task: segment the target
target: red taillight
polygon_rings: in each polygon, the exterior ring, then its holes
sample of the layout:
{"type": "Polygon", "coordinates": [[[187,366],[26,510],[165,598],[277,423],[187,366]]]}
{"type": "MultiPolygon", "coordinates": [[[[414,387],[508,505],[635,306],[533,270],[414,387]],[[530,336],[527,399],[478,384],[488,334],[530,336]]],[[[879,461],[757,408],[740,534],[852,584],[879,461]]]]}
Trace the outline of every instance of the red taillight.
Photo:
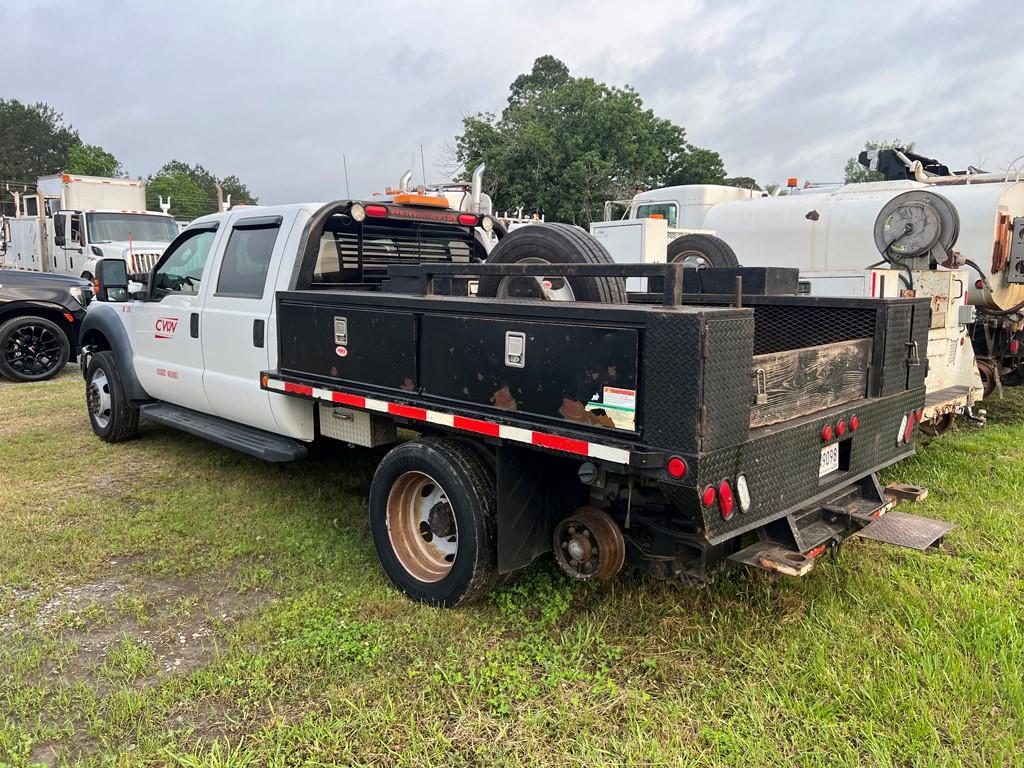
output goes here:
{"type": "Polygon", "coordinates": [[[670,475],[675,478],[682,478],[687,473],[687,466],[685,461],[679,457],[672,457],[667,464],[667,470],[670,475]]]}
{"type": "Polygon", "coordinates": [[[702,496],[702,501],[704,506],[709,507],[715,503],[716,497],[716,492],[713,486],[707,486],[704,490],[702,496]]]}
{"type": "Polygon", "coordinates": [[[471,226],[476,226],[478,222],[477,216],[471,214],[467,214],[463,213],[458,215],[458,223],[462,225],[471,226]]]}
{"type": "Polygon", "coordinates": [[[728,482],[724,480],[718,485],[718,493],[721,512],[723,519],[727,520],[731,518],[734,512],[734,508],[735,504],[732,490],[728,482]]]}
{"type": "Polygon", "coordinates": [[[365,205],[365,211],[367,216],[376,217],[387,217],[388,210],[385,206],[379,205],[365,205]]]}
{"type": "Polygon", "coordinates": [[[984,287],[984,281],[980,279],[978,279],[975,283],[975,288],[978,290],[982,290],[984,287]]]}
{"type": "Polygon", "coordinates": [[[1017,340],[1012,340],[1009,345],[1009,351],[1011,355],[1017,355],[1019,351],[1020,347],[1020,342],[1017,340]]]}
{"type": "Polygon", "coordinates": [[[856,415],[851,416],[849,424],[850,430],[854,432],[858,430],[859,426],[859,417],[856,415]]]}
{"type": "Polygon", "coordinates": [[[923,421],[924,412],[923,408],[918,408],[915,415],[918,423],[924,422],[923,421]]]}
{"type": "Polygon", "coordinates": [[[826,424],[822,429],[821,433],[821,437],[823,442],[830,442],[833,438],[833,429],[830,424],[826,424]]]}
{"type": "Polygon", "coordinates": [[[840,419],[836,426],[836,434],[841,438],[846,434],[847,428],[847,424],[844,419],[840,419]]]}

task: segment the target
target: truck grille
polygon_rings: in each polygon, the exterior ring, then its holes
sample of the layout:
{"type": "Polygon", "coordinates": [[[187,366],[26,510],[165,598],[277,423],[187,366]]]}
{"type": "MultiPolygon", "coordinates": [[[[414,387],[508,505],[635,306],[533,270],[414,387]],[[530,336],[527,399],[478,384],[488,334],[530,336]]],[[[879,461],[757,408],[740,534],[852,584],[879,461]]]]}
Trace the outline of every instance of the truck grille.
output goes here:
{"type": "Polygon", "coordinates": [[[129,266],[129,271],[137,273],[151,271],[162,254],[158,252],[135,252],[130,258],[132,263],[129,266]]]}

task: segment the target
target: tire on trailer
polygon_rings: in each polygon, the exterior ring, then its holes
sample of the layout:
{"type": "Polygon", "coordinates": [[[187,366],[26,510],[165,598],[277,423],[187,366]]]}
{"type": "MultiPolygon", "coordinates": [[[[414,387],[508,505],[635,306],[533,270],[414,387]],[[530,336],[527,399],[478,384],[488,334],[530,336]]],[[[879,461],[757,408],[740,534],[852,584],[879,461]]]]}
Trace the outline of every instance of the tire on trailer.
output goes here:
{"type": "MultiPolygon", "coordinates": [[[[499,240],[487,259],[486,264],[542,263],[560,264],[615,264],[614,260],[603,246],[586,231],[571,225],[552,223],[543,223],[520,227],[499,240]]],[[[581,301],[608,303],[627,303],[625,280],[620,277],[581,277],[563,278],[555,274],[544,278],[530,277],[483,277],[479,284],[478,295],[486,297],[515,298],[536,298],[552,300],[581,301]]]]}
{"type": "Polygon", "coordinates": [[[99,351],[90,360],[86,373],[86,397],[90,423],[95,434],[105,442],[114,443],[130,440],[137,435],[139,420],[139,410],[131,405],[127,398],[115,357],[111,351],[99,351]]]}
{"type": "Polygon", "coordinates": [[[62,370],[70,358],[70,341],[66,333],[57,323],[40,316],[24,315],[10,319],[0,325],[0,375],[17,382],[37,382],[51,378],[62,370]]]}
{"type": "Polygon", "coordinates": [[[739,263],[735,253],[727,242],[715,236],[703,234],[685,234],[671,241],[667,247],[666,258],[669,263],[683,262],[698,268],[705,267],[738,267],[739,263]]]}
{"type": "Polygon", "coordinates": [[[480,452],[458,440],[450,438],[426,438],[400,445],[387,454],[374,473],[369,500],[370,529],[380,562],[389,580],[413,600],[446,607],[453,607],[480,598],[500,582],[497,566],[497,504],[495,474],[480,452]]]}

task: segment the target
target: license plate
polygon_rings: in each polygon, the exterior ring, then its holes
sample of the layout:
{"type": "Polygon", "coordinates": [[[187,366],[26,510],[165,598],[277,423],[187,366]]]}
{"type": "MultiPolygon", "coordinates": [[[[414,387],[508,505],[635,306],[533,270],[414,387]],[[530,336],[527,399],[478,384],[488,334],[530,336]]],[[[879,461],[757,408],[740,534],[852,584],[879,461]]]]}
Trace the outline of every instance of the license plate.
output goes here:
{"type": "Polygon", "coordinates": [[[821,449],[820,463],[819,468],[819,478],[827,475],[839,469],[839,443],[833,443],[821,449]]]}

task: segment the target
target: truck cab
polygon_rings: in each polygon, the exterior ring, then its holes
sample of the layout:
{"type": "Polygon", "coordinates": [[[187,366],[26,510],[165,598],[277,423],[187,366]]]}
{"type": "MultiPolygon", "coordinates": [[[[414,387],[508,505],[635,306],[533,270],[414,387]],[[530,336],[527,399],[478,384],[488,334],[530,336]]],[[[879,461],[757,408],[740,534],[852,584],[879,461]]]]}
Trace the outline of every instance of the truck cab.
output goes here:
{"type": "Polygon", "coordinates": [[[36,195],[22,196],[17,201],[16,216],[5,221],[6,247],[0,250],[0,266],[56,273],[92,279],[95,274],[97,261],[110,258],[124,259],[132,272],[148,272],[178,231],[176,221],[165,212],[146,211],[144,186],[140,181],[73,175],[64,173],[38,179],[36,195]]]}

